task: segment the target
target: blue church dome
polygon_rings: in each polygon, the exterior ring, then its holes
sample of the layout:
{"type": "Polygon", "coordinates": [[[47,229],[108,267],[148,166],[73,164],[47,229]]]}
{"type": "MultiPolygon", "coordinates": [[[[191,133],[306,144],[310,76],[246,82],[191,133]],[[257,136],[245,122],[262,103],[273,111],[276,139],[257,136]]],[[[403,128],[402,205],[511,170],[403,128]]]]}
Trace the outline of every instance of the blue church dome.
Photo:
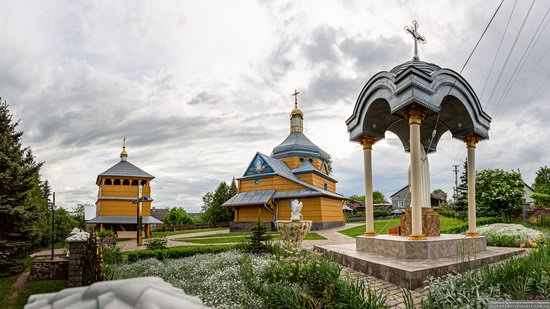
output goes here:
{"type": "Polygon", "coordinates": [[[301,132],[292,132],[282,143],[274,148],[271,157],[278,159],[295,156],[299,157],[314,158],[318,158],[327,161],[329,157],[328,153],[323,150],[317,146],[312,142],[301,132]]]}

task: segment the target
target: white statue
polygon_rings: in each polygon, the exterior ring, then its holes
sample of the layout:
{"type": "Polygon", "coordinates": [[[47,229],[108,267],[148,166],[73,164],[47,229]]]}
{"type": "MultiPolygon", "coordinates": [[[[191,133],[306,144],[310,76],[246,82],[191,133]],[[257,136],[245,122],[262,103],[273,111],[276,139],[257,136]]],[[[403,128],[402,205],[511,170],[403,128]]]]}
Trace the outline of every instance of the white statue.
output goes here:
{"type": "Polygon", "coordinates": [[[302,202],[297,199],[293,199],[291,202],[291,212],[292,210],[291,216],[291,220],[294,221],[299,221],[303,218],[302,217],[301,211],[303,206],[302,202]]]}
{"type": "MultiPolygon", "coordinates": [[[[431,199],[430,180],[429,163],[427,154],[424,147],[420,147],[421,149],[420,160],[421,158],[421,166],[420,173],[421,179],[420,183],[421,201],[421,206],[427,208],[431,207],[431,199]]],[[[408,176],[409,184],[409,193],[411,189],[411,170],[409,166],[409,172],[408,176]]]]}

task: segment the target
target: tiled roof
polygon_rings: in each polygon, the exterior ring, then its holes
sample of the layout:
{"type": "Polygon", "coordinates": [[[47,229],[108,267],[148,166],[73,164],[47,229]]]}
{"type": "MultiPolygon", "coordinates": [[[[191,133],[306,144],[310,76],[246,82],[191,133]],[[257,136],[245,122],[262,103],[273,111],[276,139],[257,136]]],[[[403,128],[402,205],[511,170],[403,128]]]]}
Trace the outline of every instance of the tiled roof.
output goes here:
{"type": "Polygon", "coordinates": [[[304,160],[301,165],[291,171],[295,174],[308,173],[314,173],[326,178],[336,183],[337,182],[335,179],[328,175],[324,173],[320,170],[314,167],[312,163],[307,160],[304,160]]]}
{"type": "Polygon", "coordinates": [[[224,203],[222,206],[235,206],[256,205],[260,205],[268,203],[275,193],[275,190],[261,190],[257,191],[249,191],[240,193],[234,196],[224,203]]]}
{"type": "Polygon", "coordinates": [[[122,160],[98,176],[123,176],[136,177],[149,178],[153,179],[155,177],[137,167],[128,161],[122,160]]]}
{"type": "Polygon", "coordinates": [[[292,132],[282,143],[273,149],[271,156],[275,158],[279,159],[292,156],[305,157],[319,158],[327,161],[329,157],[328,153],[327,153],[321,149],[308,139],[303,133],[299,132],[292,132]]]}
{"type": "MultiPolygon", "coordinates": [[[[136,216],[96,216],[96,217],[86,222],[88,224],[95,224],[99,223],[108,224],[137,224],[137,220],[136,216]]],[[[151,216],[142,216],[142,224],[161,224],[163,222],[151,216]]]]}

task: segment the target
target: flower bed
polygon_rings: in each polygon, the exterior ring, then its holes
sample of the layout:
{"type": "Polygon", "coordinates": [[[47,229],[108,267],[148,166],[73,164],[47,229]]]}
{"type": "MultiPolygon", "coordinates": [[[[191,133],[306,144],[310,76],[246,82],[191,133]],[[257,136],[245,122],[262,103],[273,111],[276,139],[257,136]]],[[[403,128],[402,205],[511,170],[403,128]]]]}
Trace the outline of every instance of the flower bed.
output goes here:
{"type": "Polygon", "coordinates": [[[478,230],[479,234],[487,238],[487,244],[491,246],[521,247],[536,247],[537,242],[544,241],[545,235],[541,232],[537,230],[528,228],[520,224],[510,224],[498,223],[479,227],[478,230]]]}
{"type": "Polygon", "coordinates": [[[141,260],[136,263],[112,265],[110,269],[112,279],[121,279],[148,276],[157,276],[177,287],[181,288],[185,293],[197,296],[208,306],[219,308],[264,308],[268,307],[285,308],[382,308],[387,296],[383,291],[376,292],[365,288],[363,282],[340,279],[341,266],[318,254],[292,246],[274,246],[272,253],[257,255],[243,253],[235,250],[216,254],[203,254],[185,258],[160,261],[156,259],[141,260]]]}

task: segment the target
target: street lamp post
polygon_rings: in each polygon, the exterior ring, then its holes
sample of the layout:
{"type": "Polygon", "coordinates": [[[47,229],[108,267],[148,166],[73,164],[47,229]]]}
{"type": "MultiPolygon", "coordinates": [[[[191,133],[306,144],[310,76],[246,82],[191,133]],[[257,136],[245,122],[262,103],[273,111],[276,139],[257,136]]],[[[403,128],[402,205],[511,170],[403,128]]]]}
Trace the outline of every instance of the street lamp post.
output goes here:
{"type": "Polygon", "coordinates": [[[55,222],[55,213],[56,209],[55,200],[55,192],[53,192],[53,196],[52,203],[50,204],[52,212],[52,216],[51,239],[51,260],[55,259],[54,258],[54,240],[55,222]]]}

